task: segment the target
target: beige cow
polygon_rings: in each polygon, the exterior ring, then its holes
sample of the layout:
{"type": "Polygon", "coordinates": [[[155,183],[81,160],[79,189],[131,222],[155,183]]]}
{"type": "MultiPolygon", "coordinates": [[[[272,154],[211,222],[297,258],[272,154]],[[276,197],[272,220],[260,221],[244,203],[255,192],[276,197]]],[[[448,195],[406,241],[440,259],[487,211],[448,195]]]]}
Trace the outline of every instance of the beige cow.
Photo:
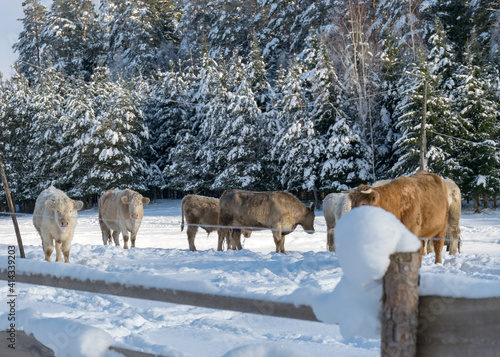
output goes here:
{"type": "Polygon", "coordinates": [[[130,233],[131,247],[135,247],[136,236],[141,224],[143,216],[143,205],[149,204],[150,199],[142,196],[142,195],[130,189],[119,191],[109,190],[99,199],[99,221],[104,245],[111,244],[111,236],[116,246],[120,246],[119,239],[120,232],[122,235],[124,243],[124,248],[128,250],[129,231],[130,233]]]}
{"type": "Polygon", "coordinates": [[[334,229],[339,219],[346,213],[351,210],[351,201],[347,193],[329,193],[323,201],[323,211],[327,227],[327,245],[328,251],[335,252],[335,246],[334,229]]]}
{"type": "Polygon", "coordinates": [[[40,193],[36,201],[33,219],[33,224],[40,235],[42,240],[42,245],[46,261],[50,261],[50,257],[54,249],[54,240],[56,249],[56,261],[62,262],[62,254],[64,254],[65,263],[69,262],[69,256],[71,243],[77,222],[77,211],[83,207],[83,202],[72,200],[62,191],[52,186],[40,193]]]}

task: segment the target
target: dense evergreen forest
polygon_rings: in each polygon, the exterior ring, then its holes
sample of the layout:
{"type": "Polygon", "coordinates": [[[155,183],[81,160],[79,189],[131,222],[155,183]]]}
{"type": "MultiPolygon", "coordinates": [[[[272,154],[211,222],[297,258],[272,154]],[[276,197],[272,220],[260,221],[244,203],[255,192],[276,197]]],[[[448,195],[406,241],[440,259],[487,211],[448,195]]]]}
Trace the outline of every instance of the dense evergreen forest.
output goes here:
{"type": "Polygon", "coordinates": [[[53,183],[73,197],[91,201],[108,189],[129,187],[146,193],[216,193],[228,188],[259,190],[286,190],[320,200],[322,194],[411,173],[419,169],[422,117],[426,118],[426,163],[428,170],[456,181],[466,198],[495,197],[500,194],[499,118],[500,104],[500,1],[344,0],[101,0],[97,8],[91,0],[54,0],[48,8],[38,0],[24,0],[23,29],[14,48],[19,57],[15,65],[17,75],[0,82],[0,149],[12,193],[17,202],[32,202],[41,191],[53,183]]]}

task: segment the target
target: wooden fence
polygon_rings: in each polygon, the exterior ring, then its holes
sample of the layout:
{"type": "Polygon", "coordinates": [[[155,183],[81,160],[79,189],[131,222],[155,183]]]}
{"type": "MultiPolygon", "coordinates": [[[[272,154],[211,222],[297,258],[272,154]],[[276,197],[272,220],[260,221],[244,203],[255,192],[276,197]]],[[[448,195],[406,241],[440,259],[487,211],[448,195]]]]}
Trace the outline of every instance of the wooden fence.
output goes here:
{"type": "MultiPolygon", "coordinates": [[[[419,269],[419,253],[399,253],[391,256],[391,262],[384,279],[384,290],[382,302],[381,356],[401,356],[443,357],[450,356],[500,356],[500,298],[475,299],[453,298],[442,296],[418,296],[419,269]]],[[[164,288],[148,288],[140,286],[133,286],[93,279],[82,280],[65,277],[55,277],[51,275],[16,273],[16,282],[47,286],[172,303],[243,312],[271,316],[291,318],[319,322],[311,306],[263,300],[234,297],[164,288]]],[[[31,346],[30,355],[37,356],[32,352],[45,347],[21,334],[21,339],[27,346],[31,346]]],[[[111,347],[130,357],[142,357],[153,356],[145,353],[111,347]]],[[[0,280],[8,280],[6,269],[0,269],[0,280]]],[[[20,349],[17,356],[24,356],[20,349]]],[[[3,351],[0,347],[0,356],[3,351]]]]}

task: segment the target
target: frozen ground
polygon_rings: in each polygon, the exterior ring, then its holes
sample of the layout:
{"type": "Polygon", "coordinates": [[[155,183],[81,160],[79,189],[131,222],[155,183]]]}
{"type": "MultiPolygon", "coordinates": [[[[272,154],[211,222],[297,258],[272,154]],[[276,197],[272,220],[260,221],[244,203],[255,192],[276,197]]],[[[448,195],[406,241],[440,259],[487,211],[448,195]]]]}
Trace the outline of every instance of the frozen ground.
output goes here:
{"type": "MultiPolygon", "coordinates": [[[[56,271],[82,269],[87,272],[112,274],[118,282],[128,277],[139,282],[202,291],[208,291],[238,296],[257,296],[272,299],[285,299],[298,289],[329,292],[339,283],[342,273],[336,254],[326,252],[326,225],[321,211],[317,212],[314,235],[307,234],[300,227],[286,238],[287,255],[276,254],[270,231],[255,232],[246,240],[242,251],[215,252],[217,234],[208,235],[200,229],[196,239],[197,252],[189,252],[185,232],[180,231],[180,200],[161,200],[145,207],[145,216],[137,240],[135,249],[125,250],[121,247],[103,246],[95,209],[80,212],[70,256],[71,265],[43,262],[43,252],[30,215],[19,215],[18,219],[28,261],[17,261],[18,269],[56,271]]],[[[17,325],[25,323],[27,329],[37,330],[52,342],[52,348],[61,351],[72,351],[66,336],[71,331],[83,332],[79,343],[83,345],[111,339],[118,346],[171,356],[266,356],[332,356],[379,356],[380,340],[359,337],[344,339],[335,325],[200,308],[45,287],[17,283],[17,325]]],[[[462,214],[461,226],[463,239],[462,252],[453,258],[444,252],[442,265],[433,265],[434,255],[423,257],[421,293],[443,293],[458,296],[500,296],[500,254],[500,212],[491,210],[475,215],[467,207],[462,214]]],[[[0,266],[6,267],[8,245],[17,244],[10,217],[0,217],[0,266]]],[[[0,304],[0,328],[7,328],[7,305],[0,304]]],[[[0,295],[7,299],[7,283],[0,281],[0,295]]]]}

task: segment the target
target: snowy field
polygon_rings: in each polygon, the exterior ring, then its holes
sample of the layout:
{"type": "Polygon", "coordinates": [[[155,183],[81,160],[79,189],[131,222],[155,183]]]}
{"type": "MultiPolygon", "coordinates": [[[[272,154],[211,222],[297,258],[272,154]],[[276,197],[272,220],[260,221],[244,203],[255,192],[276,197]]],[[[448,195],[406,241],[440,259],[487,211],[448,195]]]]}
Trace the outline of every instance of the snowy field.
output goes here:
{"type": "MultiPolygon", "coordinates": [[[[277,254],[270,231],[255,232],[246,240],[242,251],[216,252],[217,236],[214,232],[209,236],[201,229],[196,238],[197,252],[189,252],[185,231],[180,231],[180,200],[160,200],[145,207],[145,215],[134,249],[125,250],[121,247],[103,246],[96,209],[81,211],[70,254],[71,265],[44,262],[40,238],[32,225],[32,215],[19,215],[18,219],[28,261],[15,261],[18,269],[62,270],[83,269],[91,274],[110,274],[120,281],[127,277],[136,283],[153,284],[158,281],[161,286],[230,295],[286,300],[289,295],[333,291],[343,275],[336,253],[326,252],[326,224],[321,211],[316,211],[315,234],[307,234],[300,227],[286,238],[287,255],[277,254]]],[[[115,346],[170,356],[374,356],[380,356],[380,340],[359,337],[344,339],[336,325],[162,303],[17,283],[16,323],[18,328],[25,322],[26,328],[41,331],[52,343],[51,347],[62,356],[73,353],[82,345],[90,345],[113,339],[115,346]],[[77,342],[67,339],[68,331],[83,331],[87,334],[77,342]]],[[[443,265],[434,265],[434,254],[424,257],[421,282],[421,294],[441,293],[474,297],[500,295],[500,211],[488,210],[474,215],[469,207],[463,210],[461,225],[463,241],[461,253],[453,257],[443,252],[443,265]],[[463,286],[470,282],[471,290],[463,286]]],[[[17,244],[11,218],[2,216],[0,220],[0,267],[6,268],[8,246],[17,244]]],[[[7,304],[1,303],[0,328],[7,328],[7,304]]],[[[8,295],[7,282],[1,280],[0,293],[5,301],[8,295]]],[[[116,352],[108,352],[106,356],[123,356],[116,352]]]]}

